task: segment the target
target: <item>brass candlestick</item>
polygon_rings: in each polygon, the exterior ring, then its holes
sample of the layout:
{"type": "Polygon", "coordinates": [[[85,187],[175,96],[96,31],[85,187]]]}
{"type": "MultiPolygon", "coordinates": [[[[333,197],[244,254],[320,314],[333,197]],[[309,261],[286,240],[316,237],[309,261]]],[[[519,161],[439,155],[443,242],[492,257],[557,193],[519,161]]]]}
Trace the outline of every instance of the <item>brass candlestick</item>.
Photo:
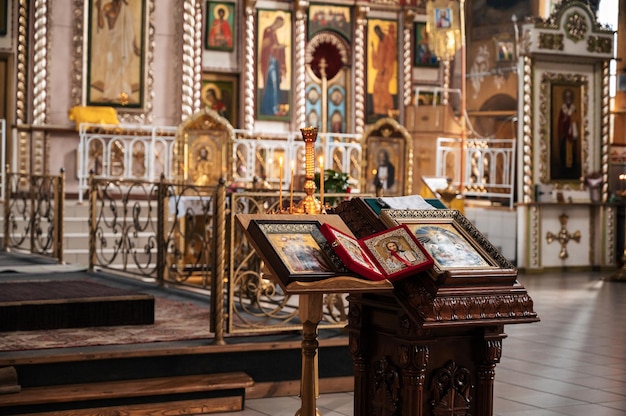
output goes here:
{"type": "Polygon", "coordinates": [[[314,214],[318,214],[322,212],[322,207],[320,203],[314,195],[316,188],[314,180],[315,170],[315,150],[314,145],[317,138],[318,131],[318,127],[306,127],[301,129],[303,139],[305,143],[305,181],[304,188],[306,195],[294,210],[295,213],[314,214]]]}

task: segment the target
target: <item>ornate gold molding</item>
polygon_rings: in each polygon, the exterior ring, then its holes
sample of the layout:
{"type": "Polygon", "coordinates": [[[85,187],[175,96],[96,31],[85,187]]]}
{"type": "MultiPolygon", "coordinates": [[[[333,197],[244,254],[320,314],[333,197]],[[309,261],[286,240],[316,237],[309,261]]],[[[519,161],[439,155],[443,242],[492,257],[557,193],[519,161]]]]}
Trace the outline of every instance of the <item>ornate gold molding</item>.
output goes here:
{"type": "Polygon", "coordinates": [[[529,259],[528,264],[529,262],[531,268],[539,268],[540,264],[540,209],[536,206],[531,206],[529,213],[529,228],[528,226],[529,234],[529,254],[528,252],[529,259]]]}
{"type": "Polygon", "coordinates": [[[539,33],[539,43],[538,47],[541,49],[561,51],[564,49],[564,35],[559,33],[539,33]]]}
{"type": "Polygon", "coordinates": [[[622,231],[617,231],[617,217],[616,219],[617,211],[614,205],[609,205],[606,209],[606,225],[603,230],[609,234],[606,237],[607,247],[605,251],[607,254],[605,259],[606,263],[611,265],[616,264],[616,251],[617,237],[616,233],[622,231]]]}
{"type": "Polygon", "coordinates": [[[609,37],[597,36],[593,35],[588,38],[587,47],[587,51],[591,53],[597,52],[600,53],[611,53],[613,45],[613,39],[609,37]]]}
{"type": "Polygon", "coordinates": [[[590,29],[584,16],[575,11],[567,15],[565,25],[566,34],[569,38],[575,42],[578,42],[584,39],[590,29]]]}

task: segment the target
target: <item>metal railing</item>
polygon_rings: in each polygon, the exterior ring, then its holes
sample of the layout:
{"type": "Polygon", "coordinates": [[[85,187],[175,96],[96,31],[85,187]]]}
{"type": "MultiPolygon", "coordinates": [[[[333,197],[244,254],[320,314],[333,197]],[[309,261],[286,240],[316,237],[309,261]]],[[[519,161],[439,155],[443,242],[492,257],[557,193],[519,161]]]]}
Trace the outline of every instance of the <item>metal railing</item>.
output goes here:
{"type": "MultiPolygon", "coordinates": [[[[215,187],[200,187],[169,182],[163,179],[159,182],[114,180],[92,176],[90,182],[90,270],[97,268],[126,275],[159,285],[176,286],[206,295],[211,307],[211,327],[217,342],[223,341],[224,334],[271,333],[302,330],[298,316],[298,297],[285,294],[279,285],[263,273],[262,261],[253,248],[236,219],[237,213],[260,214],[277,209],[279,198],[278,192],[230,192],[222,182],[215,187]]],[[[325,297],[325,312],[320,328],[337,328],[346,325],[347,303],[344,295],[330,294],[325,297]]],[[[296,194],[298,199],[305,194],[296,194]]]]}
{"type": "Polygon", "coordinates": [[[0,185],[1,189],[0,194],[0,200],[4,201],[6,197],[6,173],[7,160],[6,160],[8,149],[7,145],[6,128],[6,119],[0,119],[0,138],[1,154],[0,159],[1,166],[0,170],[1,174],[1,181],[0,185]]]}
{"type": "Polygon", "coordinates": [[[96,176],[126,180],[136,180],[157,181],[161,174],[173,181],[175,171],[173,166],[174,156],[176,127],[166,126],[104,125],[100,124],[80,123],[79,130],[78,161],[77,169],[79,202],[83,202],[83,193],[89,188],[88,183],[90,173],[94,172],[96,176]]]}
{"type": "MultiPolygon", "coordinates": [[[[304,174],[303,169],[305,157],[305,146],[300,132],[285,132],[281,133],[263,132],[254,132],[243,130],[235,130],[236,137],[232,144],[234,163],[232,167],[232,177],[234,181],[245,183],[253,183],[256,179],[261,178],[272,186],[278,186],[282,179],[283,184],[290,185],[292,166],[295,170],[295,175],[304,174]]],[[[324,157],[325,168],[348,174],[354,189],[358,189],[362,162],[361,134],[319,133],[316,145],[316,155],[324,157]]]]}
{"type": "Polygon", "coordinates": [[[58,176],[44,175],[31,175],[5,172],[5,181],[6,190],[4,202],[4,250],[13,250],[24,251],[57,259],[59,263],[63,263],[63,215],[65,179],[63,170],[58,176]]]}
{"type": "MultiPolygon", "coordinates": [[[[166,126],[107,125],[84,123],[80,123],[79,130],[78,161],[77,170],[79,203],[83,201],[84,193],[89,188],[88,182],[91,171],[98,177],[121,180],[158,182],[161,176],[172,182],[176,180],[176,139],[177,127],[166,126]]],[[[304,147],[300,132],[270,132],[241,130],[235,129],[234,137],[223,146],[232,146],[233,163],[227,167],[220,167],[227,175],[229,179],[244,184],[251,184],[261,179],[271,185],[276,185],[281,181],[288,186],[291,180],[291,167],[294,166],[296,175],[303,173],[304,147]],[[282,174],[279,159],[283,159],[282,174]]],[[[326,169],[332,169],[338,172],[346,173],[350,176],[352,188],[357,191],[362,161],[361,134],[320,133],[316,146],[316,154],[324,156],[326,169]]]]}
{"type": "Polygon", "coordinates": [[[450,178],[462,188],[465,196],[495,200],[500,199],[506,201],[510,208],[514,204],[514,196],[515,147],[516,143],[515,139],[467,139],[464,151],[465,162],[464,180],[461,184],[461,173],[459,168],[461,164],[462,140],[457,138],[437,138],[436,176],[450,178]]]}

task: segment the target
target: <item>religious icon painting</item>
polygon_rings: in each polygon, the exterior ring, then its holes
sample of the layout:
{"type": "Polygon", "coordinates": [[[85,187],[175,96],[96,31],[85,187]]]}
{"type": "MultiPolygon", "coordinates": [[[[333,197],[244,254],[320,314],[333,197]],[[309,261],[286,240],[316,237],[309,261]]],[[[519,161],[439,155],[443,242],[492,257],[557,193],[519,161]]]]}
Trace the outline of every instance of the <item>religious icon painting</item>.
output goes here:
{"type": "Polygon", "coordinates": [[[396,137],[369,137],[366,144],[366,183],[365,192],[377,193],[387,196],[399,196],[404,194],[404,179],[402,174],[405,170],[404,156],[406,150],[405,139],[396,137]]]}
{"type": "Polygon", "coordinates": [[[484,277],[515,279],[517,272],[512,263],[504,257],[498,249],[490,243],[484,235],[461,213],[456,210],[440,209],[425,210],[419,209],[384,209],[381,214],[380,219],[388,226],[405,225],[414,235],[434,260],[434,269],[437,274],[444,273],[464,278],[477,275],[484,277]]]}
{"type": "Polygon", "coordinates": [[[205,45],[205,49],[209,50],[230,51],[234,51],[235,37],[236,32],[235,27],[235,18],[236,16],[234,3],[225,2],[207,1],[206,6],[205,45]]]}
{"type": "Polygon", "coordinates": [[[203,75],[202,83],[201,96],[202,105],[214,111],[220,116],[225,118],[232,126],[236,125],[237,117],[236,105],[237,93],[237,77],[233,75],[227,75],[207,73],[203,75]]]}
{"type": "Polygon", "coordinates": [[[334,251],[320,230],[321,224],[315,220],[290,219],[291,216],[281,216],[281,219],[253,219],[247,229],[249,240],[253,245],[272,273],[285,286],[294,281],[316,281],[337,276],[337,272],[343,274],[348,270],[334,251]]]}
{"type": "Polygon", "coordinates": [[[351,8],[343,6],[319,5],[311,4],[308,11],[308,38],[310,39],[319,32],[324,31],[332,31],[340,34],[350,43],[352,39],[352,31],[351,8]]]}
{"type": "Polygon", "coordinates": [[[426,22],[416,22],[414,25],[415,42],[414,61],[414,66],[419,67],[433,67],[435,68],[439,66],[439,61],[436,55],[430,49],[426,22]]]}
{"type": "Polygon", "coordinates": [[[7,0],[0,0],[0,36],[3,36],[7,34],[8,16],[8,4],[7,0]]]}
{"type": "Polygon", "coordinates": [[[142,108],[144,103],[144,71],[146,28],[146,0],[110,1],[90,0],[88,4],[87,54],[86,99],[88,105],[101,105],[128,108],[142,108]]]}
{"type": "Polygon", "coordinates": [[[574,82],[553,82],[550,86],[550,96],[552,101],[551,112],[550,159],[550,179],[556,181],[579,181],[583,171],[583,158],[582,145],[585,134],[582,100],[583,91],[582,84],[574,82]]]}
{"type": "Polygon", "coordinates": [[[292,68],[291,64],[292,22],[291,12],[286,10],[267,10],[259,9],[257,15],[257,78],[256,82],[257,100],[257,118],[261,120],[289,121],[291,114],[291,95],[292,85],[291,80],[292,68]]]}
{"type": "Polygon", "coordinates": [[[398,56],[397,39],[398,25],[396,21],[377,19],[368,20],[367,35],[368,42],[367,51],[367,112],[366,119],[369,124],[383,117],[396,117],[398,112],[398,56]]]}

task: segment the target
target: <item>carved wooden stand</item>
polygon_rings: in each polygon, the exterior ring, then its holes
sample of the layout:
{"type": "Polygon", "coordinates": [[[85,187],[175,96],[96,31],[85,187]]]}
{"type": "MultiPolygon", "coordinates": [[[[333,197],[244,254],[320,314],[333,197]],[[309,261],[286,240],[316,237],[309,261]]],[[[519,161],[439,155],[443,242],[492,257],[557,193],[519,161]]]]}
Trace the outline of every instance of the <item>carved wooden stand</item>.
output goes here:
{"type": "Polygon", "coordinates": [[[522,286],[517,284],[500,287],[486,285],[470,287],[438,287],[429,275],[419,275],[394,283],[394,294],[371,293],[351,294],[349,319],[350,347],[355,369],[355,416],[382,415],[423,416],[427,415],[448,416],[465,415],[488,416],[493,414],[493,391],[496,365],[501,356],[505,324],[536,322],[538,318],[532,307],[532,301],[522,286]]]}

